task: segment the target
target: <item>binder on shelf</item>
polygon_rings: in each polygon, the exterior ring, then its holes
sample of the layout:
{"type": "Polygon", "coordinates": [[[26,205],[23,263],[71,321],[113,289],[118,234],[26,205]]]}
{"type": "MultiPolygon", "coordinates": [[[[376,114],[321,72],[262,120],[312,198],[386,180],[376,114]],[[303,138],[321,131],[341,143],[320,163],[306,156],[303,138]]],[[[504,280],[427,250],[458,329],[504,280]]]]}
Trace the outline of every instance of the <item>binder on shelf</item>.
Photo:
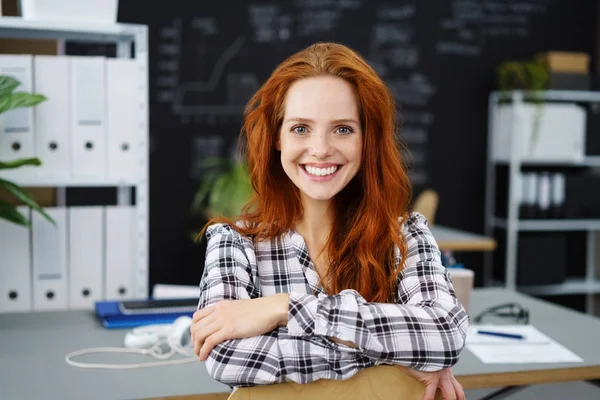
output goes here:
{"type": "MultiPolygon", "coordinates": [[[[0,160],[5,161],[9,161],[21,158],[29,158],[35,156],[33,118],[33,108],[31,107],[13,109],[0,114],[0,160]]],[[[0,74],[12,77],[18,80],[20,84],[13,92],[32,92],[32,61],[33,57],[30,55],[4,55],[0,54],[0,74]]],[[[31,172],[34,166],[24,166],[20,168],[12,170],[2,171],[2,176],[8,178],[16,178],[21,177],[31,172]]]]}
{"type": "Polygon", "coordinates": [[[48,178],[66,178],[70,176],[71,135],[70,118],[70,63],[68,57],[58,56],[39,56],[34,56],[33,64],[34,68],[34,87],[36,92],[44,94],[48,99],[34,108],[35,143],[36,153],[42,164],[35,170],[37,177],[48,178]]]}
{"type": "Polygon", "coordinates": [[[54,225],[38,213],[32,212],[32,225],[31,229],[32,235],[33,281],[33,311],[65,310],[68,306],[67,279],[67,246],[66,207],[43,208],[54,220],[54,225]]]}
{"type": "Polygon", "coordinates": [[[84,206],[80,207],[69,207],[67,212],[68,218],[68,261],[69,271],[68,276],[69,298],[69,309],[93,309],[95,302],[103,299],[104,293],[103,264],[104,256],[104,208],[100,206],[84,206]]]}
{"type": "Polygon", "coordinates": [[[138,65],[135,60],[127,59],[108,58],[106,62],[107,130],[108,167],[107,174],[110,178],[121,179],[132,181],[136,179],[138,172],[138,165],[136,156],[141,127],[140,110],[140,98],[138,65]]]}
{"type": "Polygon", "coordinates": [[[105,268],[106,290],[104,298],[109,301],[112,300],[121,300],[134,298],[135,248],[135,208],[132,206],[105,206],[105,228],[104,232],[105,248],[105,268]]]}
{"type": "MultiPolygon", "coordinates": [[[[9,312],[28,312],[32,310],[31,265],[31,256],[30,247],[31,241],[29,229],[0,218],[0,253],[1,257],[0,268],[0,313],[9,312]]],[[[16,209],[29,219],[29,208],[25,206],[20,206],[16,209]]]]}
{"type": "Polygon", "coordinates": [[[70,90],[71,94],[71,157],[72,177],[102,178],[106,176],[106,168],[107,156],[106,141],[105,72],[105,58],[100,56],[70,56],[71,66],[70,74],[71,78],[70,90]]]}

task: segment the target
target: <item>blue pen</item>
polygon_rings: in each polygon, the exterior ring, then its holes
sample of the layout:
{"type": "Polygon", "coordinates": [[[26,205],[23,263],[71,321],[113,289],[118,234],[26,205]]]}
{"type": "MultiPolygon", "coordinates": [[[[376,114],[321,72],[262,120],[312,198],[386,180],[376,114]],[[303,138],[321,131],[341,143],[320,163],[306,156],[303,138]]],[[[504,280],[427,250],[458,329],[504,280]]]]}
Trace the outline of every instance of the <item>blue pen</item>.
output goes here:
{"type": "Polygon", "coordinates": [[[507,338],[518,339],[526,339],[523,335],[507,333],[502,332],[498,332],[483,330],[476,329],[475,332],[478,334],[494,336],[507,338]]]}

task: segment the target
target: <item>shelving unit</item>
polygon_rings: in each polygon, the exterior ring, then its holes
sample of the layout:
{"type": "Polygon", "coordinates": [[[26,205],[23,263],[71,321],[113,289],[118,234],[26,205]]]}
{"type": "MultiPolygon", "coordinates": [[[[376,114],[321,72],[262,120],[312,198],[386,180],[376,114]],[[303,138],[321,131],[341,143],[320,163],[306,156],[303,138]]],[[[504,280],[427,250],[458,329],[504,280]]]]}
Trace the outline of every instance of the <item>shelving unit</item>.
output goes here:
{"type": "MultiPolygon", "coordinates": [[[[579,103],[600,102],[600,92],[556,90],[549,90],[541,92],[512,91],[507,93],[493,92],[489,95],[488,140],[486,174],[485,233],[491,237],[494,233],[494,229],[503,229],[506,234],[505,250],[506,254],[504,287],[536,295],[552,295],[581,294],[586,295],[586,312],[594,313],[594,295],[600,293],[600,279],[595,278],[595,248],[596,232],[600,230],[600,219],[519,219],[520,188],[519,175],[522,167],[532,165],[550,167],[600,167],[600,156],[587,156],[580,162],[529,162],[521,159],[521,153],[518,140],[510,140],[510,156],[508,161],[494,161],[493,136],[497,117],[496,108],[502,98],[509,99],[514,108],[528,100],[541,99],[546,102],[575,102],[579,103]],[[586,231],[586,266],[584,278],[568,278],[563,284],[522,286],[517,285],[517,255],[519,233],[525,231],[586,231]],[[508,167],[508,203],[506,219],[495,216],[496,204],[496,168],[500,164],[508,167]]],[[[492,273],[492,254],[485,254],[483,285],[490,286],[494,285],[492,273]]],[[[523,126],[513,122],[510,133],[514,139],[525,133],[518,130],[523,126]]]]}
{"type": "Polygon", "coordinates": [[[117,205],[126,205],[131,197],[132,189],[135,189],[136,228],[134,233],[136,250],[135,255],[134,296],[144,298],[148,297],[148,281],[149,277],[148,264],[148,228],[149,224],[148,189],[149,162],[148,158],[149,140],[148,107],[148,29],[146,25],[128,24],[97,25],[87,22],[83,23],[40,21],[25,20],[19,17],[0,17],[0,37],[6,38],[58,40],[59,44],[68,41],[111,43],[116,45],[117,57],[134,59],[138,66],[138,81],[140,115],[138,140],[134,143],[138,148],[138,177],[132,181],[117,179],[85,178],[61,179],[42,179],[28,178],[13,180],[17,184],[27,187],[57,187],[57,205],[64,205],[66,188],[71,187],[115,187],[117,191],[117,205]]]}

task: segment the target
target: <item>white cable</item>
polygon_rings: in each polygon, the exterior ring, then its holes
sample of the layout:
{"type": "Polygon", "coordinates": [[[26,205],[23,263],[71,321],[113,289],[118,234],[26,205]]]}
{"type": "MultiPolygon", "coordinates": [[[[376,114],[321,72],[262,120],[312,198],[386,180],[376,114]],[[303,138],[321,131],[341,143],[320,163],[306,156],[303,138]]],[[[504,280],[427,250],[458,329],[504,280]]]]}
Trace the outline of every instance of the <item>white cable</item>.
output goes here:
{"type": "Polygon", "coordinates": [[[164,361],[157,361],[144,363],[124,364],[83,363],[71,360],[72,358],[86,354],[97,353],[124,353],[150,355],[159,360],[164,360],[171,357],[176,353],[184,355],[189,355],[193,353],[191,348],[187,349],[180,347],[170,339],[158,342],[149,349],[141,349],[114,347],[103,347],[83,349],[72,352],[65,356],[65,360],[68,364],[76,367],[85,368],[123,369],[130,369],[188,363],[194,361],[199,361],[196,356],[183,359],[164,361]],[[167,352],[163,352],[161,345],[166,344],[170,347],[167,352]]]}

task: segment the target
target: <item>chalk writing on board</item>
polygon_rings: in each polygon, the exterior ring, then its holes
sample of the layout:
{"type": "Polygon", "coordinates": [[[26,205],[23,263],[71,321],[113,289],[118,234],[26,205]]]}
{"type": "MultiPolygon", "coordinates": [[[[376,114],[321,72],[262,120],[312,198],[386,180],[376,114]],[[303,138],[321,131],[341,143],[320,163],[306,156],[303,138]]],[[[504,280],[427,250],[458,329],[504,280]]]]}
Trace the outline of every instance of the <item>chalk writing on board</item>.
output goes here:
{"type": "Polygon", "coordinates": [[[405,142],[415,144],[427,144],[428,140],[428,133],[426,129],[421,127],[407,126],[402,131],[401,137],[405,142]]]}
{"type": "Polygon", "coordinates": [[[237,118],[243,114],[243,109],[252,92],[256,90],[258,85],[255,77],[245,74],[226,74],[226,68],[231,61],[238,53],[246,41],[245,36],[238,36],[227,46],[217,58],[213,65],[208,67],[208,76],[201,80],[180,81],[175,91],[172,106],[173,114],[180,116],[182,124],[188,124],[194,122],[207,122],[212,125],[218,119],[237,118]],[[226,102],[207,102],[207,95],[218,93],[227,93],[226,102]]]}
{"type": "Polygon", "coordinates": [[[337,21],[341,18],[341,12],[336,9],[316,9],[314,10],[305,10],[301,11],[298,17],[298,36],[307,36],[317,34],[321,34],[333,31],[336,26],[337,21]]]}
{"type": "Polygon", "coordinates": [[[374,46],[379,47],[385,45],[407,44],[411,42],[414,35],[414,30],[412,26],[407,24],[401,25],[389,23],[375,23],[372,30],[374,46]]]}
{"type": "Polygon", "coordinates": [[[426,125],[431,125],[434,120],[434,116],[432,112],[419,110],[406,110],[402,112],[402,118],[405,123],[410,123],[426,125]]]}
{"type": "Polygon", "coordinates": [[[348,9],[357,9],[363,6],[363,0],[294,0],[293,3],[296,8],[301,9],[329,8],[348,9]]]}
{"type": "Polygon", "coordinates": [[[219,30],[217,22],[213,17],[197,17],[192,19],[191,23],[191,27],[199,31],[205,36],[213,36],[218,34],[219,30]]]}
{"type": "Polygon", "coordinates": [[[408,79],[388,79],[386,81],[396,100],[403,105],[415,105],[422,106],[426,105],[431,97],[435,94],[437,90],[434,84],[423,73],[413,72],[408,79]]]}
{"type": "Polygon", "coordinates": [[[538,15],[544,15],[551,0],[524,0],[517,2],[494,0],[479,1],[467,0],[453,0],[451,4],[451,17],[440,20],[440,27],[442,34],[435,46],[437,54],[450,54],[475,57],[480,55],[487,42],[486,38],[501,37],[523,38],[529,36],[530,32],[531,19],[538,15]]]}
{"type": "Polygon", "coordinates": [[[159,103],[172,103],[174,97],[174,93],[179,83],[179,72],[181,51],[182,22],[181,18],[176,18],[168,25],[159,28],[159,40],[157,61],[156,86],[156,98],[159,103]]]}
{"type": "Polygon", "coordinates": [[[205,135],[193,137],[191,142],[190,173],[191,178],[195,180],[201,180],[205,176],[207,171],[211,169],[206,163],[207,159],[221,156],[224,146],[224,137],[219,135],[203,134],[205,135]]]}
{"type": "Polygon", "coordinates": [[[400,5],[388,3],[383,3],[385,4],[380,4],[377,8],[376,15],[379,20],[395,20],[397,21],[408,20],[415,16],[416,12],[416,4],[404,4],[400,5]]]}
{"type": "Polygon", "coordinates": [[[261,43],[270,43],[278,41],[286,41],[290,38],[294,19],[289,15],[281,14],[281,7],[276,4],[262,4],[260,5],[250,5],[248,8],[249,22],[254,34],[253,36],[255,41],[261,43]]]}

